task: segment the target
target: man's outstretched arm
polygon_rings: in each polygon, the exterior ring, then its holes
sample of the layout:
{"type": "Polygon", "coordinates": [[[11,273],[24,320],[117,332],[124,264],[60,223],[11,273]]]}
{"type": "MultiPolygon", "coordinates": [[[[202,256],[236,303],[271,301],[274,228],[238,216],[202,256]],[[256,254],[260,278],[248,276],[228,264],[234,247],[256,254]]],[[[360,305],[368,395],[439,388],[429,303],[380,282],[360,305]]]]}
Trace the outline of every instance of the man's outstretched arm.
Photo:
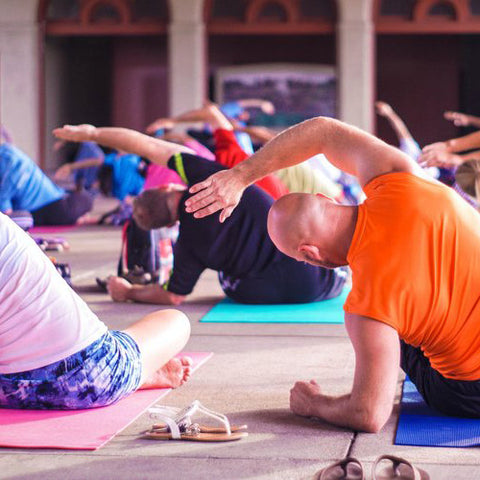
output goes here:
{"type": "Polygon", "coordinates": [[[131,129],[111,127],[102,127],[98,128],[91,125],[84,124],[76,126],[66,125],[64,127],[53,130],[54,136],[64,140],[77,142],[92,141],[104,146],[123,151],[135,154],[148,159],[154,163],[161,165],[166,165],[170,157],[177,153],[194,153],[192,150],[186,147],[154,138],[131,129]]]}
{"type": "Polygon", "coordinates": [[[365,317],[350,314],[346,314],[346,326],[354,348],[356,361],[353,386],[350,394],[339,397],[333,397],[322,394],[316,382],[297,382],[291,391],[290,404],[292,411],[300,415],[318,417],[330,423],[356,430],[376,433],[384,426],[391,414],[398,376],[400,349],[397,332],[389,326],[378,321],[365,317]]]}
{"type": "Polygon", "coordinates": [[[346,172],[355,175],[363,186],[375,177],[386,173],[405,171],[414,172],[420,169],[408,156],[377,138],[357,128],[331,118],[318,117],[303,122],[280,133],[246,161],[227,172],[218,172],[204,181],[191,187],[190,191],[197,194],[186,201],[187,211],[194,212],[196,217],[200,218],[222,209],[219,221],[224,221],[231,213],[240,200],[243,190],[255,181],[277,170],[297,164],[319,153],[323,153],[333,165],[346,172]]]}
{"type": "Polygon", "coordinates": [[[480,148],[480,131],[477,131],[462,137],[455,138],[448,140],[440,142],[436,142],[425,146],[422,150],[424,154],[435,151],[444,151],[450,153],[462,152],[462,151],[480,148]]]}
{"type": "Polygon", "coordinates": [[[480,118],[476,116],[454,111],[444,111],[444,118],[448,120],[453,121],[454,125],[458,127],[463,126],[473,126],[480,129],[480,118]]]}

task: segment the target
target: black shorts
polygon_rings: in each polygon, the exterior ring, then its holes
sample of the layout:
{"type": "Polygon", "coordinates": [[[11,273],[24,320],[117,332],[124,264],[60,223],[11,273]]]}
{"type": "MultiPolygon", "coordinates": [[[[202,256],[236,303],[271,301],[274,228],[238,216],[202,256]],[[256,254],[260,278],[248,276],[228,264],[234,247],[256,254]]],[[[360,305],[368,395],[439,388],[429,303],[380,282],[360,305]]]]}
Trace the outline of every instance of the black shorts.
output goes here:
{"type": "Polygon", "coordinates": [[[440,412],[451,416],[473,418],[480,418],[480,380],[476,381],[466,381],[450,379],[446,378],[430,366],[430,361],[424,355],[420,348],[416,348],[401,341],[401,367],[410,378],[415,385],[427,404],[440,412]]]}
{"type": "Polygon", "coordinates": [[[59,200],[46,205],[41,208],[31,212],[34,220],[34,225],[71,225],[76,223],[77,219],[92,209],[93,203],[93,198],[91,194],[84,190],[69,193],[59,200]]]}
{"type": "Polygon", "coordinates": [[[328,269],[307,264],[288,257],[273,264],[265,270],[257,275],[243,278],[236,278],[219,271],[219,280],[223,290],[228,297],[240,303],[263,304],[294,303],[305,303],[329,299],[341,294],[347,278],[346,270],[340,269],[328,269]]]}

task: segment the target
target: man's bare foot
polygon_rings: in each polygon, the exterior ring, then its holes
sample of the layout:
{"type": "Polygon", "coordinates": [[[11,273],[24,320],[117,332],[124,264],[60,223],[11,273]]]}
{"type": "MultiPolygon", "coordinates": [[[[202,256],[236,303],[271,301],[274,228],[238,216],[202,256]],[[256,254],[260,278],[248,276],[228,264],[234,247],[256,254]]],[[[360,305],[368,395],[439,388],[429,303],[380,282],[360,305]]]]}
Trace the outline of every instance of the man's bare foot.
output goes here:
{"type": "Polygon", "coordinates": [[[87,212],[87,213],[78,218],[76,222],[77,225],[89,225],[98,224],[99,220],[100,220],[100,216],[98,215],[91,214],[87,212]]]}
{"type": "Polygon", "coordinates": [[[179,358],[173,358],[157,371],[153,376],[153,377],[145,381],[140,388],[143,389],[166,388],[176,388],[184,384],[190,378],[191,372],[191,367],[193,362],[190,357],[183,357],[179,358]]]}

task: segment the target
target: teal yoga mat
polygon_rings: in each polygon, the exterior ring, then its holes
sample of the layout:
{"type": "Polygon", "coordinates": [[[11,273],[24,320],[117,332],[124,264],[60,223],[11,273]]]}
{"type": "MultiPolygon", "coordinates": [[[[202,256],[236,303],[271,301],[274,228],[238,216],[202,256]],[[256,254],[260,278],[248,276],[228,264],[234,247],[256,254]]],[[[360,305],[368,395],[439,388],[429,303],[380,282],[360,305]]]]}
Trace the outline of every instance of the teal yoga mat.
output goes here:
{"type": "Polygon", "coordinates": [[[223,300],[213,307],[200,321],[207,323],[294,323],[317,324],[343,324],[343,306],[349,291],[345,291],[340,296],[333,299],[310,303],[302,304],[285,304],[253,305],[237,303],[227,298],[223,300]]]}

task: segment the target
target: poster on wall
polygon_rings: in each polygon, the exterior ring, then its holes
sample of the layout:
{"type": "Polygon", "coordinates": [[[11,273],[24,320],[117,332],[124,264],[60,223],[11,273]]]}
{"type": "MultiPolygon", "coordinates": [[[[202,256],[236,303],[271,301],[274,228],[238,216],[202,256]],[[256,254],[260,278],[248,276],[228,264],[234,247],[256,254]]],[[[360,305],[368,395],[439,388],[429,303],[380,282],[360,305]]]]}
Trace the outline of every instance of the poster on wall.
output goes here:
{"type": "Polygon", "coordinates": [[[318,115],[333,117],[337,117],[337,80],[335,67],[328,65],[294,64],[255,64],[220,68],[217,72],[215,80],[216,92],[216,101],[221,104],[243,99],[256,98],[271,101],[275,107],[276,114],[271,116],[256,112],[252,123],[274,127],[288,126],[318,115]]]}

